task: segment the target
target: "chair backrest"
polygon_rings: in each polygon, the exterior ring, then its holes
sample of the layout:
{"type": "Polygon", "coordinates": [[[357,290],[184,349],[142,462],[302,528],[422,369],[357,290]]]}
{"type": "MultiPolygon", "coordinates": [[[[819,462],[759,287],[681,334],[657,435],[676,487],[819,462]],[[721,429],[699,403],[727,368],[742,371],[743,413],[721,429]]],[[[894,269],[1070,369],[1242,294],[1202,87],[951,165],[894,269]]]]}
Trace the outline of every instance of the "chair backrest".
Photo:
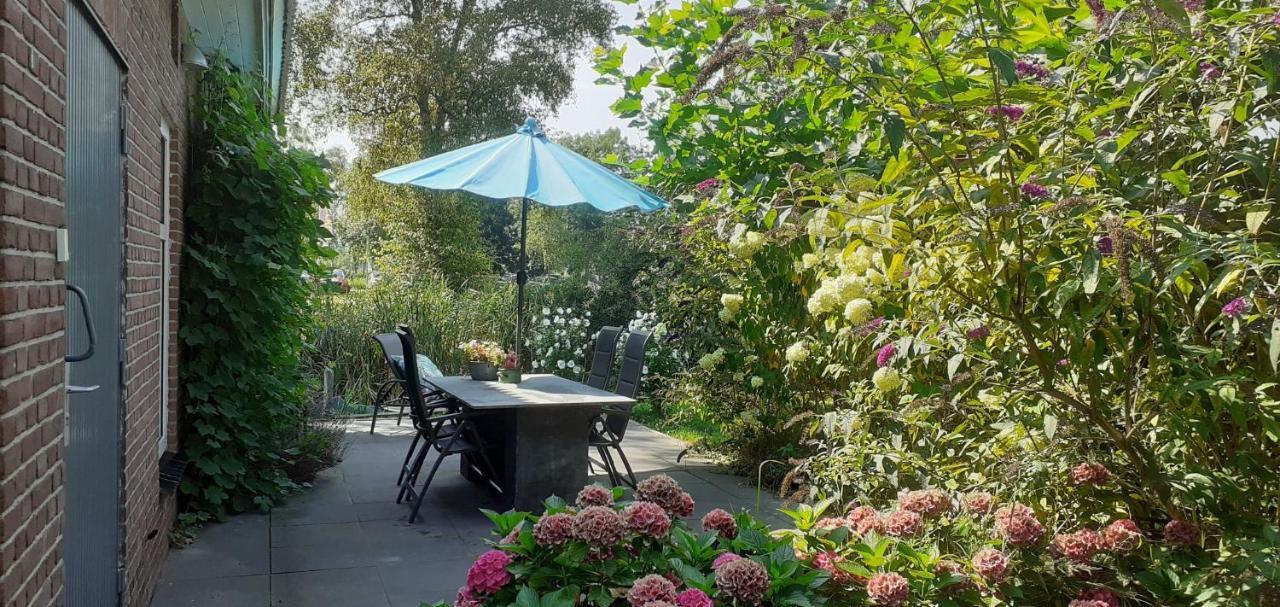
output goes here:
{"type": "Polygon", "coordinates": [[[612,373],[617,348],[618,340],[621,331],[620,327],[612,326],[606,326],[601,328],[596,337],[588,374],[585,383],[591,387],[604,390],[612,373]]]}
{"type": "Polygon", "coordinates": [[[622,363],[615,392],[626,397],[635,399],[643,371],[645,350],[650,333],[642,331],[633,331],[628,337],[625,344],[622,357],[622,363]]]}
{"type": "Polygon", "coordinates": [[[403,381],[404,377],[401,371],[401,365],[396,361],[394,357],[403,357],[404,353],[404,349],[399,336],[395,333],[380,333],[372,336],[375,341],[380,344],[385,359],[389,366],[395,378],[403,381]]]}
{"type": "Polygon", "coordinates": [[[402,326],[397,329],[395,333],[402,347],[403,354],[404,374],[403,380],[405,387],[405,392],[410,404],[410,413],[416,425],[424,423],[427,418],[426,407],[422,392],[422,387],[418,372],[417,363],[416,349],[412,332],[406,327],[402,326]]]}

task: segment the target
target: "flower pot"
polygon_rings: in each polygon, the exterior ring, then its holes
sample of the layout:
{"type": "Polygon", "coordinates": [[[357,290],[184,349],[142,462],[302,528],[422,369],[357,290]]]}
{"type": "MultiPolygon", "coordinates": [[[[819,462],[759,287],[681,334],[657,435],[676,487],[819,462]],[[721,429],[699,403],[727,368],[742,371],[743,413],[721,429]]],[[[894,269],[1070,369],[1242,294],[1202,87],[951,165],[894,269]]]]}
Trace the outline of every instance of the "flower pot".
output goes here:
{"type": "Polygon", "coordinates": [[[503,383],[514,384],[519,384],[522,380],[522,374],[520,369],[501,369],[499,372],[499,381],[503,383]]]}
{"type": "Polygon", "coordinates": [[[498,379],[497,368],[494,364],[487,362],[481,362],[473,361],[468,363],[470,376],[473,380],[480,381],[493,381],[498,379]]]}

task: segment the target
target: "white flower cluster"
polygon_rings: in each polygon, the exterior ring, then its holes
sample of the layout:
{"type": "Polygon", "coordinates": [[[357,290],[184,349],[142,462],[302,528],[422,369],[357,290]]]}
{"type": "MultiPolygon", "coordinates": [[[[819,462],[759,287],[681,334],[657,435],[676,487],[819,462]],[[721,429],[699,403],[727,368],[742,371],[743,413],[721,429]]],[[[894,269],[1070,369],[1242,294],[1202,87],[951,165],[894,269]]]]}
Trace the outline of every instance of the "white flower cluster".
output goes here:
{"type": "Polygon", "coordinates": [[[685,355],[679,350],[672,347],[668,342],[669,329],[665,323],[661,321],[655,312],[638,311],[630,322],[621,336],[620,344],[624,344],[631,333],[637,331],[646,331],[651,334],[645,352],[645,365],[642,371],[644,378],[644,385],[652,385],[647,381],[652,375],[672,376],[683,370],[685,355]]]}
{"type": "Polygon", "coordinates": [[[720,319],[725,322],[730,322],[735,319],[743,304],[744,300],[743,295],[727,293],[721,296],[720,300],[722,307],[719,314],[720,319]]]}
{"type": "Polygon", "coordinates": [[[705,370],[713,370],[724,362],[726,353],[724,348],[717,348],[716,350],[701,357],[698,362],[699,367],[705,370]]]}
{"type": "Polygon", "coordinates": [[[572,308],[559,307],[554,309],[545,306],[531,325],[525,344],[530,356],[530,367],[534,372],[552,373],[576,380],[584,369],[582,361],[590,342],[587,335],[587,330],[590,323],[590,312],[585,310],[580,317],[572,308]]]}
{"type": "Polygon", "coordinates": [[[749,230],[745,224],[736,224],[729,241],[729,247],[731,254],[740,259],[750,259],[762,248],[765,243],[765,236],[761,233],[749,230]]]}

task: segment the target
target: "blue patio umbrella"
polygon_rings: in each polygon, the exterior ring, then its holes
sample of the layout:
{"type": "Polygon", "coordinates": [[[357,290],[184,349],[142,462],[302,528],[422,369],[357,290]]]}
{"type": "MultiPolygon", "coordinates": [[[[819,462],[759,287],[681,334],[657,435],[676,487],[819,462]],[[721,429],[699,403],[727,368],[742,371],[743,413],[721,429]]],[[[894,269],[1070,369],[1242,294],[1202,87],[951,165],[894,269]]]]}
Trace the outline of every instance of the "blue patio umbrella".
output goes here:
{"type": "Polygon", "coordinates": [[[520,199],[520,268],[517,274],[517,349],[523,344],[524,289],[527,279],[526,231],[529,200],[556,207],[584,203],[606,212],[635,206],[643,211],[654,211],[667,206],[663,200],[602,166],[568,149],[549,141],[533,118],[528,118],[514,134],[444,153],[377,173],[375,178],[391,184],[409,184],[439,190],[460,190],[495,199],[520,199]]]}

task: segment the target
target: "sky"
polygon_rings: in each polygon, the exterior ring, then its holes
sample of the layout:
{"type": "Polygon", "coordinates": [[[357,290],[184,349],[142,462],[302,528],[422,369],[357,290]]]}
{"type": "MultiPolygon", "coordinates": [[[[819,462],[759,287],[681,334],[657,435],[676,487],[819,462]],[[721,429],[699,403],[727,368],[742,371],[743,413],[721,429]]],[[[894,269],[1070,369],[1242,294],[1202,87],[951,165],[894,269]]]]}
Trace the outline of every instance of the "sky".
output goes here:
{"type": "MultiPolygon", "coordinates": [[[[612,114],[610,107],[622,94],[621,87],[594,83],[599,76],[592,67],[593,48],[583,48],[574,75],[574,92],[572,97],[560,107],[558,111],[547,119],[544,129],[553,137],[558,134],[576,134],[606,130],[615,127],[619,128],[627,139],[635,143],[643,141],[643,134],[638,130],[627,126],[628,120],[618,118],[612,114]]],[[[624,36],[615,35],[613,45],[617,47],[627,43],[627,51],[624,56],[624,72],[634,72],[654,57],[654,53],[624,36]]],[[[354,155],[355,145],[346,131],[333,131],[321,141],[319,149],[341,148],[354,155]]],[[[635,24],[638,5],[630,5],[614,2],[619,25],[635,24]]],[[[642,2],[646,6],[652,6],[655,2],[642,2]]]]}

